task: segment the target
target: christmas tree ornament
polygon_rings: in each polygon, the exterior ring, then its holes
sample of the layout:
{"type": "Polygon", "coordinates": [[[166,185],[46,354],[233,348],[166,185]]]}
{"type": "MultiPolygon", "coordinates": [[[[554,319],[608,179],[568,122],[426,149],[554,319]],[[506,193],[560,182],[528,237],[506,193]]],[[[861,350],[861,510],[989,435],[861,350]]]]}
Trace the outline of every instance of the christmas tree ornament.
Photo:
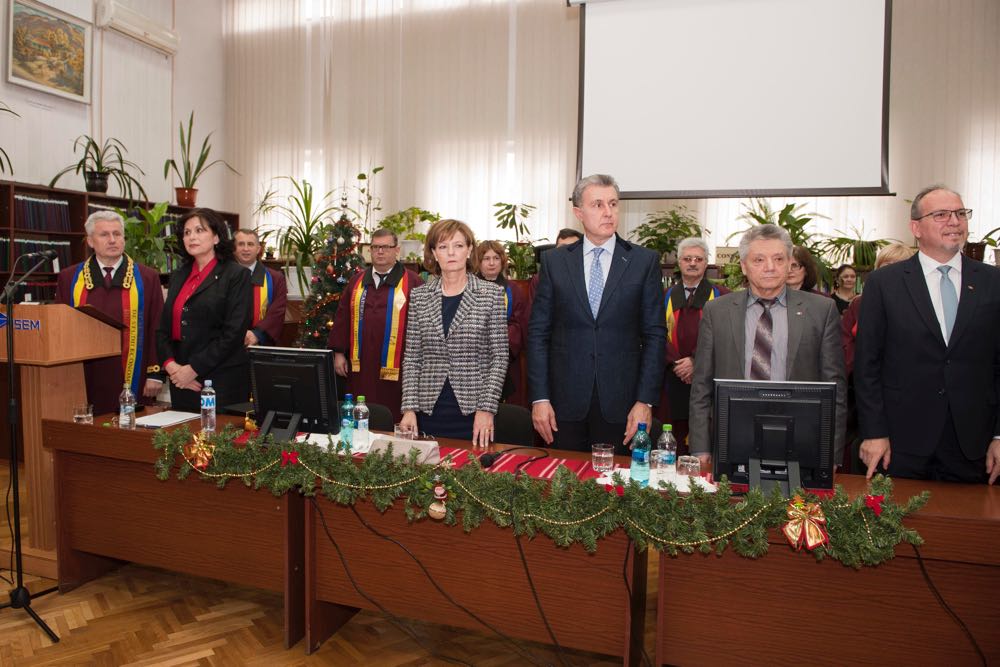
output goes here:
{"type": "Polygon", "coordinates": [[[185,446],[185,456],[193,467],[198,470],[204,471],[209,465],[212,459],[214,447],[208,440],[204,433],[200,431],[193,436],[192,442],[185,446]]]}
{"type": "Polygon", "coordinates": [[[445,518],[447,513],[446,502],[448,498],[448,494],[447,489],[440,476],[436,474],[431,484],[434,500],[428,508],[428,515],[435,520],[441,520],[445,518]]]}
{"type": "Polygon", "coordinates": [[[803,545],[811,551],[817,547],[829,543],[829,537],[825,529],[826,518],[822,509],[818,503],[805,503],[800,495],[795,495],[786,508],[788,520],[782,527],[782,531],[791,545],[800,551],[803,545]]]}
{"type": "Polygon", "coordinates": [[[326,272],[328,275],[333,276],[335,272],[335,268],[334,268],[333,264],[327,264],[326,268],[326,272]]]}

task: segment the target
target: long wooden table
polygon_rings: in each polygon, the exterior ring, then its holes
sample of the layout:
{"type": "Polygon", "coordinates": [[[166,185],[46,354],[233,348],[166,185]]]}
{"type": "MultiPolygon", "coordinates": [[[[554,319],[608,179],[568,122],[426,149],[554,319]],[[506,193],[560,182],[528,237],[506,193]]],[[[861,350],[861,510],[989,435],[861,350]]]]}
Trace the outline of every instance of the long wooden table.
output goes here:
{"type": "MultiPolygon", "coordinates": [[[[854,570],[830,559],[818,564],[811,555],[793,552],[781,534],[773,533],[768,554],[757,560],[745,559],[728,551],[722,556],[685,555],[660,557],[656,647],[656,663],[678,665],[800,664],[821,665],[870,664],[911,664],[969,665],[981,663],[965,634],[937,601],[924,578],[913,548],[905,544],[897,547],[895,559],[876,567],[854,570]]],[[[966,625],[991,663],[1000,663],[1000,515],[1000,487],[895,480],[893,497],[902,501],[926,488],[932,492],[929,504],[904,521],[927,541],[919,550],[927,572],[943,598],[966,625]]],[[[867,491],[863,476],[836,477],[852,498],[867,491]]]]}
{"type": "MultiPolygon", "coordinates": [[[[368,502],[356,503],[354,510],[318,498],[306,506],[306,634],[308,651],[313,651],[359,609],[377,610],[380,605],[391,614],[552,644],[536,603],[511,529],[500,528],[488,520],[468,534],[459,525],[448,526],[430,519],[409,523],[401,507],[394,507],[382,514],[368,502]]],[[[639,553],[621,530],[599,541],[596,553],[589,554],[580,545],[560,549],[546,535],[520,541],[542,610],[560,646],[620,656],[625,664],[636,665],[641,661],[645,614],[647,553],[639,553]]]]}
{"type": "MultiPolygon", "coordinates": [[[[276,497],[267,490],[252,490],[237,480],[230,480],[224,492],[192,475],[191,479],[161,481],[155,478],[153,465],[159,454],[151,445],[152,431],[130,431],[51,420],[43,421],[43,445],[52,450],[57,514],[58,576],[60,591],[68,591],[127,561],[284,593],[285,647],[295,644],[304,635],[303,499],[298,493],[276,497]]],[[[220,416],[220,425],[231,419],[220,416]]]]}

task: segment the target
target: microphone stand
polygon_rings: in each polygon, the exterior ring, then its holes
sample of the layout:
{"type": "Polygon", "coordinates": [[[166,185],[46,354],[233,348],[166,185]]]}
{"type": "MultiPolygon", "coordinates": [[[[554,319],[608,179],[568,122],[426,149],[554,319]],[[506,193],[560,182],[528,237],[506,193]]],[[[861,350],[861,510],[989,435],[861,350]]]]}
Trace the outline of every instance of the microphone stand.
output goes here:
{"type": "Polygon", "coordinates": [[[27,278],[44,264],[48,259],[44,257],[17,280],[13,277],[20,258],[15,261],[9,278],[3,289],[2,301],[7,305],[7,323],[6,342],[9,400],[8,418],[10,431],[10,481],[13,491],[13,541],[15,553],[16,573],[16,587],[10,591],[10,604],[0,605],[0,609],[8,607],[25,610],[40,628],[46,633],[53,643],[59,643],[59,638],[37,613],[31,607],[32,594],[23,584],[22,545],[20,527],[20,507],[17,456],[17,447],[18,425],[20,418],[19,405],[15,387],[14,336],[13,298],[16,290],[27,278]]]}

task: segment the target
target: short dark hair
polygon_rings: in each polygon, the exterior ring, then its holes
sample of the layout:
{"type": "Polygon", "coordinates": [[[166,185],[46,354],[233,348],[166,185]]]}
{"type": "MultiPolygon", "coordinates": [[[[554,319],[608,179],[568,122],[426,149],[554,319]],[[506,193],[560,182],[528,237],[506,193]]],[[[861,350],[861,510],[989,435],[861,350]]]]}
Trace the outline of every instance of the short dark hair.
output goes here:
{"type": "Polygon", "coordinates": [[[808,250],[801,246],[794,246],[792,254],[794,259],[805,269],[805,275],[803,283],[800,289],[803,291],[811,291],[816,285],[818,281],[818,267],[816,261],[808,250]]]}
{"type": "Polygon", "coordinates": [[[393,245],[395,246],[399,244],[399,240],[397,234],[389,229],[384,228],[380,228],[371,233],[371,238],[374,242],[375,237],[382,237],[391,236],[393,240],[393,245]]]}
{"type": "Polygon", "coordinates": [[[219,213],[209,208],[193,208],[186,213],[176,222],[175,235],[177,240],[178,252],[184,262],[192,262],[193,258],[187,253],[184,244],[184,229],[187,221],[198,217],[212,232],[218,236],[219,241],[214,247],[216,258],[221,262],[231,261],[234,257],[234,244],[229,226],[219,213]]]}
{"type": "Polygon", "coordinates": [[[581,240],[583,238],[583,234],[575,229],[569,228],[561,228],[556,237],[557,241],[562,240],[569,238],[573,238],[577,240],[581,240]]]}
{"type": "Polygon", "coordinates": [[[257,230],[253,229],[243,228],[238,228],[234,233],[234,241],[235,239],[235,235],[242,234],[249,235],[253,236],[258,243],[260,243],[260,237],[257,230]]]}

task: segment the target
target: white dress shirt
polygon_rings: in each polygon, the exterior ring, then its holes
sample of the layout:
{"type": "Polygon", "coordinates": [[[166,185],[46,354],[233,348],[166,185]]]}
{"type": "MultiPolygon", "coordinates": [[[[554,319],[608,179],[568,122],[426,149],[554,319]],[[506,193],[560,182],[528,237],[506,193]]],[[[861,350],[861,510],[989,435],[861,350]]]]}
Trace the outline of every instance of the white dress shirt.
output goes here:
{"type": "Polygon", "coordinates": [[[954,286],[959,304],[962,297],[962,258],[961,253],[957,253],[947,262],[942,264],[922,252],[918,252],[918,257],[925,279],[934,311],[940,327],[943,339],[947,345],[949,337],[945,325],[942,299],[941,294],[941,273],[937,268],[946,265],[951,267],[948,276],[954,286]]]}

